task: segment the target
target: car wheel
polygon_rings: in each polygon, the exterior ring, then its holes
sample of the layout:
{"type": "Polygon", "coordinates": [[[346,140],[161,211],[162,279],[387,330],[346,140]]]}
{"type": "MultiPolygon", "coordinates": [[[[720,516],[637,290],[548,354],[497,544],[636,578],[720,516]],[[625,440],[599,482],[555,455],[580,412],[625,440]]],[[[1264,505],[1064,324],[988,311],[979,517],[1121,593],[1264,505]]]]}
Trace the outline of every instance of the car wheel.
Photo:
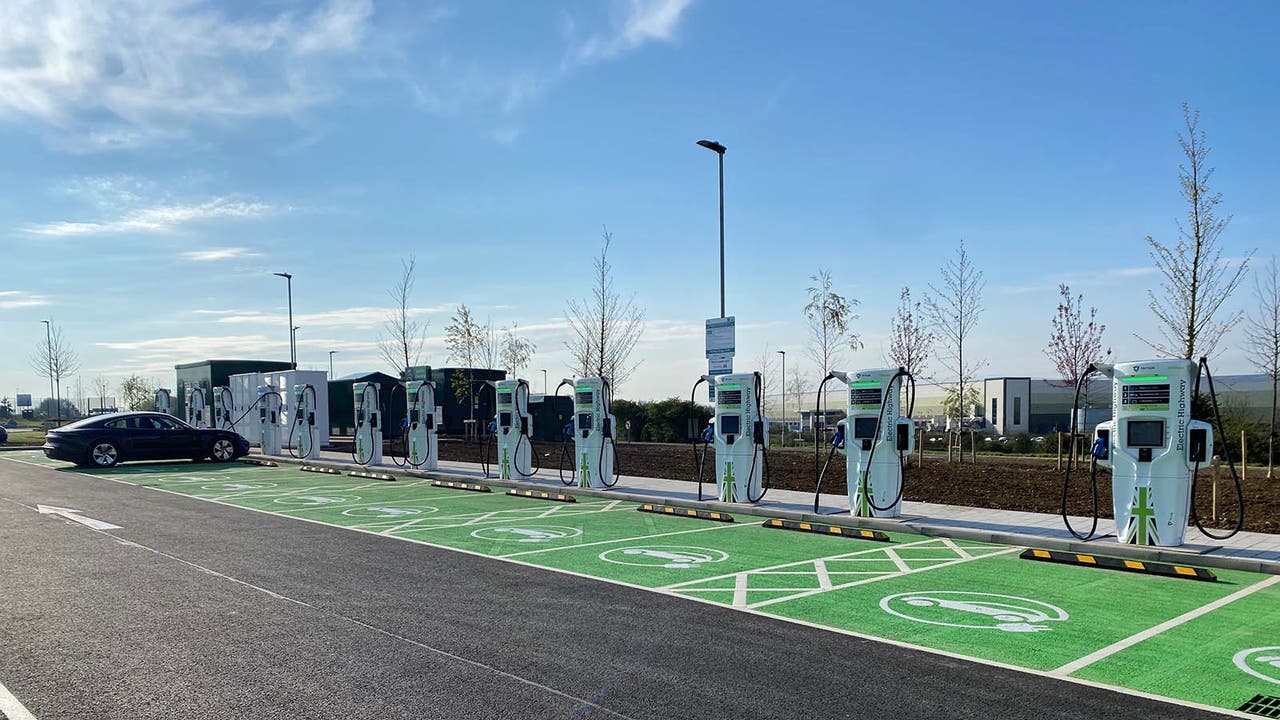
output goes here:
{"type": "Polygon", "coordinates": [[[100,468],[109,468],[115,466],[119,461],[119,454],[118,450],[114,444],[108,441],[97,441],[90,446],[89,457],[92,466],[100,468]]]}
{"type": "Polygon", "coordinates": [[[229,462],[235,458],[235,447],[232,441],[224,438],[221,438],[214,441],[211,448],[210,457],[217,462],[229,462]]]}

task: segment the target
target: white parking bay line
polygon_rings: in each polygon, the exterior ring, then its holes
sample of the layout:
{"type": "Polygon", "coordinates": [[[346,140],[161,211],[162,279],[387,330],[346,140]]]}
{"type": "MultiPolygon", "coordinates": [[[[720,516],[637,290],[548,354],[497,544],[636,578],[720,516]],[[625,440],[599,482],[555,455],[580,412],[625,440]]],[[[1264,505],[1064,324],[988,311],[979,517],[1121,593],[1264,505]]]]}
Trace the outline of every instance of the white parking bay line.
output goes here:
{"type": "Polygon", "coordinates": [[[0,685],[0,713],[10,720],[36,720],[34,714],[33,716],[1,682],[0,685]]]}
{"type": "Polygon", "coordinates": [[[1265,588],[1280,582],[1280,576],[1270,576],[1264,580],[1138,633],[1064,665],[1049,673],[1058,677],[1069,675],[1099,661],[1175,627],[1179,626],[1265,588]]]}

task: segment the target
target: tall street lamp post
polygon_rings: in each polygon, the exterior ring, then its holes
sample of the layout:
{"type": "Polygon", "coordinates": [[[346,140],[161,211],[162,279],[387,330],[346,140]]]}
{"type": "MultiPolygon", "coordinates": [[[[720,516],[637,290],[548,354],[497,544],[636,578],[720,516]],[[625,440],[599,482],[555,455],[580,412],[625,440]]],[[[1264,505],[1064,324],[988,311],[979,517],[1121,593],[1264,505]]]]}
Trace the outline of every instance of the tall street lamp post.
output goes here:
{"type": "Polygon", "coordinates": [[[278,272],[273,274],[280,277],[285,278],[287,282],[289,326],[291,327],[290,340],[290,348],[291,368],[297,370],[296,359],[296,350],[293,335],[292,296],[291,286],[292,274],[285,272],[278,272]]]}
{"type": "Polygon", "coordinates": [[[719,179],[719,228],[720,242],[719,246],[720,268],[720,318],[726,317],[725,303],[725,273],[724,250],[724,155],[727,148],[718,142],[706,139],[697,141],[698,145],[713,151],[718,155],[719,179]]]}
{"type": "Polygon", "coordinates": [[[54,390],[54,358],[52,353],[51,336],[51,324],[49,319],[40,321],[46,325],[47,353],[47,364],[50,386],[50,395],[55,404],[56,414],[58,424],[61,425],[60,400],[54,390]]]}
{"type": "Polygon", "coordinates": [[[786,352],[783,350],[776,351],[781,355],[782,393],[782,418],[783,422],[782,433],[782,445],[785,447],[787,424],[785,409],[786,395],[786,383],[785,362],[786,352]]]}

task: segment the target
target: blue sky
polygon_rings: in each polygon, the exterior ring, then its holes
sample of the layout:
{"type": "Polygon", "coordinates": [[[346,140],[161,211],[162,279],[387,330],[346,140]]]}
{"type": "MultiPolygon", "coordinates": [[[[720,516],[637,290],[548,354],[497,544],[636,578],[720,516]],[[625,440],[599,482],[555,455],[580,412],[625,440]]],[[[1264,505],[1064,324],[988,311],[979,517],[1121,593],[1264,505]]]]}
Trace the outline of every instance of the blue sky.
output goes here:
{"type": "MultiPolygon", "coordinates": [[[[414,300],[431,324],[428,362],[448,364],[440,337],[454,306],[464,302],[499,326],[517,322],[539,345],[528,377],[565,375],[565,300],[588,293],[590,264],[605,224],[613,233],[617,285],[647,310],[640,369],[619,394],[637,398],[680,396],[704,369],[701,322],[718,313],[715,157],[693,143],[707,136],[726,144],[727,310],[738,318],[738,369],[753,369],[763,348],[787,350],[788,366],[808,369],[802,313],[809,274],[827,267],[841,293],[862,301],[855,327],[867,346],[846,358],[848,368],[878,366],[900,287],[922,294],[962,238],[987,278],[986,309],[971,347],[988,362],[981,375],[1051,375],[1043,349],[1062,281],[1099,308],[1117,359],[1151,355],[1132,334],[1152,331],[1145,290],[1155,284],[1143,237],[1172,241],[1182,212],[1176,176],[1182,101],[1201,109],[1224,211],[1235,216],[1224,236],[1224,255],[1276,252],[1280,181],[1275,3],[742,3],[725,0],[600,0],[580,2],[138,2],[17,2],[0,7],[0,298],[0,395],[42,390],[26,359],[52,317],[83,357],[82,381],[137,372],[173,384],[173,364],[215,357],[287,358],[284,282],[270,273],[292,271],[300,367],[324,368],[333,349],[338,373],[381,368],[374,345],[401,257],[416,253],[422,268],[414,300]]],[[[1249,371],[1235,333],[1218,352],[1219,372],[1249,371]]],[[[1247,290],[1228,309],[1248,309],[1247,290]]]]}

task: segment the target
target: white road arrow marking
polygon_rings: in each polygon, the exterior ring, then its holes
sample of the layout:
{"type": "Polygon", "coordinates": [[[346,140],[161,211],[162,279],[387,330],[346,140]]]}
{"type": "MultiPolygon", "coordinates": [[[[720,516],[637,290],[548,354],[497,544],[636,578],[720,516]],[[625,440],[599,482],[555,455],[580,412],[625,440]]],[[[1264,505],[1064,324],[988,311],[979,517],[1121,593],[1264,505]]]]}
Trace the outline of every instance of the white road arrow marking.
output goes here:
{"type": "Polygon", "coordinates": [[[82,516],[79,510],[53,506],[37,505],[37,509],[40,514],[46,514],[59,515],[65,519],[73,521],[97,530],[103,530],[122,529],[122,526],[82,516]]]}

